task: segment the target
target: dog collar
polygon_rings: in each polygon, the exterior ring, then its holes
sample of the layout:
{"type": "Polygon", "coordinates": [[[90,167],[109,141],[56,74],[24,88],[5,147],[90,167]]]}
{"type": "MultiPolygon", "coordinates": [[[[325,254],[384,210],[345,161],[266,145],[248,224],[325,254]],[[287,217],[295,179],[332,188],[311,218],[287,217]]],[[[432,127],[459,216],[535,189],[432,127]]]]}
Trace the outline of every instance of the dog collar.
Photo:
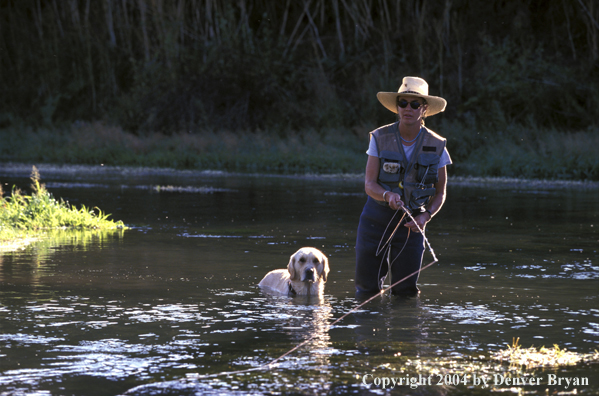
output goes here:
{"type": "Polygon", "coordinates": [[[291,281],[289,281],[288,284],[288,293],[292,295],[296,295],[296,291],[293,288],[291,281]]]}

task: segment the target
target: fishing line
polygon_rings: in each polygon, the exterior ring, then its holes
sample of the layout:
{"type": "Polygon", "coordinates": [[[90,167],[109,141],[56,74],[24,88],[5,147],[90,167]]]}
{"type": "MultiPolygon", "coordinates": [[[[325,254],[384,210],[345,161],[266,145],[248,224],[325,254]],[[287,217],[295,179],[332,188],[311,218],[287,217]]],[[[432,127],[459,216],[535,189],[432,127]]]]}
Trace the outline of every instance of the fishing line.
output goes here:
{"type": "Polygon", "coordinates": [[[404,214],[399,221],[397,225],[383,246],[381,248],[381,244],[387,232],[387,231],[395,218],[395,216],[399,213],[399,209],[398,208],[391,219],[387,225],[384,231],[378,246],[377,248],[376,255],[377,256],[388,246],[395,235],[407,212],[407,211],[403,210],[406,212],[404,214]]]}
{"type": "MultiPolygon", "coordinates": [[[[409,234],[410,230],[408,230],[408,235],[402,247],[396,257],[392,262],[391,259],[391,242],[403,221],[406,215],[405,212],[391,234],[383,246],[381,248],[381,245],[388,230],[390,226],[393,222],[396,216],[399,212],[398,209],[394,214],[389,222],[386,227],[379,242],[375,256],[379,256],[383,251],[386,251],[381,260],[377,277],[377,279],[381,280],[381,272],[386,256],[388,266],[387,275],[388,279],[392,279],[391,276],[391,267],[393,263],[401,254],[405,248],[407,244],[409,238],[409,234]]],[[[383,286],[385,280],[382,280],[381,286],[383,286]]]]}
{"type": "MultiPolygon", "coordinates": [[[[416,225],[418,229],[423,235],[425,241],[430,251],[433,258],[433,261],[387,287],[350,310],[329,325],[329,329],[350,315],[361,309],[365,305],[381,295],[382,295],[400,283],[417,274],[429,267],[438,262],[438,260],[424,232],[406,208],[402,206],[397,211],[392,220],[400,209],[404,211],[404,216],[407,215],[416,225]]],[[[319,335],[313,335],[297,345],[282,355],[267,363],[254,368],[235,371],[223,372],[213,374],[199,375],[194,375],[192,379],[206,379],[219,377],[225,375],[229,376],[232,375],[249,373],[249,372],[266,370],[275,367],[279,361],[288,356],[315,339],[319,335]]],[[[401,220],[393,233],[393,236],[401,223],[401,220]]],[[[390,240],[385,244],[389,244],[390,240]]]]}
{"type": "MultiPolygon", "coordinates": [[[[393,264],[399,257],[405,248],[409,239],[411,230],[408,228],[408,234],[404,243],[404,244],[393,260],[391,260],[391,245],[390,243],[403,221],[406,215],[407,215],[416,226],[426,242],[436,263],[437,260],[435,254],[424,232],[412,216],[410,212],[403,205],[397,209],[393,216],[386,227],[382,237],[377,248],[376,257],[383,251],[386,250],[388,269],[386,277],[392,280],[392,271],[391,269],[393,264]],[[404,213],[390,236],[381,249],[381,245],[389,227],[392,223],[400,209],[402,209],[404,213]]],[[[380,275],[383,263],[385,259],[385,255],[383,255],[379,269],[378,275],[380,280],[380,275]]],[[[384,285],[384,280],[381,281],[384,285]]],[[[386,289],[389,290],[391,286],[386,289]]]]}

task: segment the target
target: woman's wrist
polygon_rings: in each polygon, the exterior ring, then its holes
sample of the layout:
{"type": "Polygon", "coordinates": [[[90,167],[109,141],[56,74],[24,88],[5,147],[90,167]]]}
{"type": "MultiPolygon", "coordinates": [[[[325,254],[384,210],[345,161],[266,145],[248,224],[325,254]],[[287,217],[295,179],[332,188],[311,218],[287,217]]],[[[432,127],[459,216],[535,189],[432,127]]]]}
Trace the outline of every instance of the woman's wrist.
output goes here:
{"type": "Polygon", "coordinates": [[[382,195],[383,199],[383,201],[387,202],[385,197],[386,195],[389,191],[387,190],[385,190],[382,195]]]}

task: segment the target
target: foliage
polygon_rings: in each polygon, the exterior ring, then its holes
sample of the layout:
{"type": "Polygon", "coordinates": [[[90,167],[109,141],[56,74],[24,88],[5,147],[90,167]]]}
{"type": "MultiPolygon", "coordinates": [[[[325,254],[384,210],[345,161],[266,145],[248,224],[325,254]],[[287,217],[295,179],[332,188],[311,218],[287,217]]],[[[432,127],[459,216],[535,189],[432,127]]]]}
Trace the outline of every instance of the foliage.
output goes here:
{"type": "Polygon", "coordinates": [[[57,201],[46,189],[44,185],[39,183],[39,173],[34,166],[31,178],[32,195],[25,195],[20,191],[14,188],[10,197],[4,197],[0,193],[0,240],[8,240],[16,237],[31,236],[44,230],[61,228],[82,229],[121,229],[125,227],[121,220],[117,222],[108,219],[109,215],[104,214],[99,208],[90,209],[83,205],[78,209],[63,201],[57,201]]]}
{"type": "Polygon", "coordinates": [[[378,90],[396,90],[403,75],[421,75],[430,83],[432,93],[448,98],[449,106],[442,119],[474,120],[479,128],[502,128],[512,123],[559,129],[583,129],[596,124],[594,116],[599,105],[599,8],[594,0],[526,0],[521,2],[448,0],[390,1],[329,0],[290,1],[243,0],[232,3],[211,0],[187,1],[183,0],[25,1],[8,0],[0,3],[0,81],[5,93],[0,99],[0,126],[16,126],[20,121],[38,127],[64,122],[103,120],[135,133],[158,132],[166,134],[225,130],[262,131],[284,135],[290,130],[296,131],[347,128],[366,122],[385,123],[389,114],[373,99],[378,90]]]}

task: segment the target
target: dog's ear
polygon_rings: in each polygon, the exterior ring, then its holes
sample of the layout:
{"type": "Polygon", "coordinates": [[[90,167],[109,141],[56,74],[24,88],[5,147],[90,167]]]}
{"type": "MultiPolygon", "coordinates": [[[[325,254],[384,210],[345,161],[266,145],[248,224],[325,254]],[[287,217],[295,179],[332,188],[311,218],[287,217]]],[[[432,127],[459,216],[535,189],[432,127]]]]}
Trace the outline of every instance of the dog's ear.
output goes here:
{"type": "Polygon", "coordinates": [[[290,256],[290,260],[288,264],[288,271],[290,274],[290,278],[291,280],[295,280],[296,273],[295,272],[295,264],[297,252],[290,256]]]}
{"type": "Polygon", "coordinates": [[[327,256],[323,254],[322,253],[322,258],[323,268],[322,277],[325,282],[327,281],[329,272],[330,272],[330,269],[327,256]]]}

